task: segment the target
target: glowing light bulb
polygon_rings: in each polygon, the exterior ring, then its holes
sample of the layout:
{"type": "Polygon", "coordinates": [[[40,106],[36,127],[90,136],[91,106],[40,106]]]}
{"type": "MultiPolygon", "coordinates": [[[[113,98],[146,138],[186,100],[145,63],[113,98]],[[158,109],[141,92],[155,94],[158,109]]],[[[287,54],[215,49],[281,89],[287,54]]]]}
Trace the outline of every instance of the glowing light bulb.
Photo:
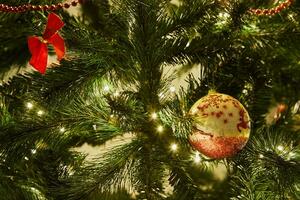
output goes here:
{"type": "Polygon", "coordinates": [[[157,113],[154,112],[151,114],[151,118],[154,120],[156,120],[158,116],[157,113]]]}
{"type": "Polygon", "coordinates": [[[45,112],[41,110],[40,109],[37,113],[38,116],[42,116],[44,113],[45,112]]]}
{"type": "Polygon", "coordinates": [[[31,149],[31,153],[34,154],[36,154],[36,149],[31,149]]]}
{"type": "Polygon", "coordinates": [[[28,109],[32,109],[33,108],[33,104],[29,102],[26,104],[26,106],[28,109]]]}
{"type": "Polygon", "coordinates": [[[157,126],[157,131],[161,133],[162,131],[163,133],[163,127],[164,126],[161,125],[157,126]]]}
{"type": "Polygon", "coordinates": [[[285,148],[281,145],[277,146],[277,148],[279,151],[283,151],[284,149],[285,148]]]}
{"type": "Polygon", "coordinates": [[[63,127],[62,127],[58,130],[61,132],[65,132],[65,128],[63,127]]]}
{"type": "Polygon", "coordinates": [[[194,162],[196,163],[200,163],[201,159],[199,152],[196,152],[195,156],[194,157],[194,162]]]}
{"type": "Polygon", "coordinates": [[[170,90],[173,94],[176,90],[177,89],[173,86],[172,87],[171,85],[170,90]]]}
{"type": "Polygon", "coordinates": [[[107,92],[110,90],[109,86],[107,85],[106,84],[103,88],[104,91],[107,92]]]}
{"type": "Polygon", "coordinates": [[[173,151],[177,151],[178,146],[176,146],[178,145],[174,143],[172,144],[171,145],[171,150],[173,151]]]}
{"type": "Polygon", "coordinates": [[[191,42],[190,40],[186,45],[186,47],[189,47],[191,42]]]}
{"type": "Polygon", "coordinates": [[[113,95],[114,97],[118,97],[120,94],[117,90],[113,95]]]}
{"type": "Polygon", "coordinates": [[[29,159],[29,158],[25,156],[24,159],[28,161],[29,159]]]}

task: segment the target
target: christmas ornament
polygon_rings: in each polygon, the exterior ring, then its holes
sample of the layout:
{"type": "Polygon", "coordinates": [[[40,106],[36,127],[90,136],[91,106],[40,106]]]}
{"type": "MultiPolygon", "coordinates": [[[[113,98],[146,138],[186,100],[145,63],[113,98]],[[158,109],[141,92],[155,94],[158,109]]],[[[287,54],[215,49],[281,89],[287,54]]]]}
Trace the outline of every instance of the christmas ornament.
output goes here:
{"type": "Polygon", "coordinates": [[[244,147],[249,137],[250,131],[250,119],[247,111],[239,101],[228,95],[214,92],[210,92],[208,95],[201,98],[193,105],[190,111],[190,114],[194,121],[192,134],[190,135],[189,140],[192,146],[200,152],[204,154],[205,156],[216,159],[230,157],[234,155],[244,147]]]}
{"type": "Polygon", "coordinates": [[[48,53],[47,45],[52,44],[56,53],[58,62],[62,59],[65,54],[65,48],[64,39],[56,32],[61,29],[64,25],[63,21],[55,14],[54,13],[50,13],[48,17],[46,28],[42,37],[42,38],[36,36],[32,36],[28,38],[28,46],[32,56],[29,62],[31,65],[41,73],[44,74],[46,70],[47,65],[48,53]]]}
{"type": "Polygon", "coordinates": [[[249,11],[250,13],[258,15],[274,15],[281,12],[283,10],[290,6],[292,4],[293,0],[285,0],[285,1],[281,3],[277,6],[273,8],[267,9],[258,9],[250,8],[249,11]]]}

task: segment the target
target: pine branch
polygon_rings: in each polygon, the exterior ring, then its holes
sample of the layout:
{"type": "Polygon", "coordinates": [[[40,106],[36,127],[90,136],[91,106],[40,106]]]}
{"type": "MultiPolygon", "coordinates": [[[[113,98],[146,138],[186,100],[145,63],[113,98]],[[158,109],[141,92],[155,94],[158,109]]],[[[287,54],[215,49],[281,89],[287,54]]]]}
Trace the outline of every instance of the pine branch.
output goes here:
{"type": "Polygon", "coordinates": [[[58,198],[69,199],[67,200],[76,199],[91,199],[100,198],[107,199],[105,194],[108,193],[112,194],[125,187],[125,185],[129,170],[133,170],[134,164],[131,158],[140,147],[141,143],[137,139],[127,144],[121,146],[112,150],[105,156],[99,161],[96,160],[83,168],[77,173],[65,180],[67,185],[64,187],[58,190],[54,188],[55,194],[58,198]]]}
{"type": "MultiPolygon", "coordinates": [[[[55,106],[46,110],[43,119],[28,111],[23,116],[19,121],[16,118],[14,123],[6,126],[2,127],[1,138],[1,150],[7,156],[16,159],[21,158],[27,154],[32,149],[34,149],[36,144],[40,142],[46,143],[51,149],[58,149],[65,147],[77,146],[86,142],[99,145],[116,136],[122,134],[126,131],[120,129],[117,125],[110,122],[110,110],[104,99],[95,95],[93,99],[91,94],[89,97],[89,105],[80,98],[72,104],[66,107],[62,110],[55,110],[55,106]]],[[[59,105],[56,109],[60,109],[59,105]]]]}
{"type": "Polygon", "coordinates": [[[260,198],[263,199],[284,199],[295,193],[299,180],[295,177],[299,177],[300,170],[299,167],[299,160],[296,156],[299,149],[299,144],[295,143],[295,141],[299,141],[299,134],[283,129],[281,130],[277,128],[277,130],[271,129],[261,129],[256,136],[252,137],[244,152],[239,156],[235,164],[237,172],[232,183],[234,188],[242,189],[240,198],[238,197],[235,199],[245,198],[252,199],[260,198]]]}

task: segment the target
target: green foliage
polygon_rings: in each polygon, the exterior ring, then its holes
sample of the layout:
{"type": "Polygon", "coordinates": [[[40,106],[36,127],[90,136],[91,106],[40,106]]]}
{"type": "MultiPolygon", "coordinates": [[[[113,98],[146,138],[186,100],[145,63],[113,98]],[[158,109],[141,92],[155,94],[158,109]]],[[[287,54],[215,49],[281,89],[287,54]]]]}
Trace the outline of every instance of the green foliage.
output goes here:
{"type": "MultiPolygon", "coordinates": [[[[60,63],[50,65],[45,76],[32,71],[14,76],[0,86],[0,198],[13,199],[92,199],[158,199],[252,199],[300,199],[299,133],[297,126],[300,75],[299,64],[300,46],[299,23],[300,19],[299,2],[294,2],[291,7],[272,17],[250,15],[248,11],[249,7],[272,7],[274,1],[229,0],[225,2],[209,0],[182,0],[177,2],[161,0],[123,0],[101,1],[91,0],[82,5],[80,15],[76,17],[63,10],[57,11],[66,24],[61,33],[66,40],[67,56],[60,63]],[[229,94],[240,100],[248,110],[252,121],[251,137],[245,148],[236,157],[219,160],[207,159],[200,155],[195,161],[195,152],[187,141],[193,125],[189,114],[190,107],[210,89],[229,94]],[[176,94],[168,89],[179,76],[196,69],[200,75],[189,74],[186,79],[187,87],[181,86],[176,94]],[[269,108],[283,102],[287,107],[273,122],[266,124],[266,116],[272,116],[269,108]],[[92,159],[78,150],[83,144],[106,149],[92,159]],[[214,169],[220,165],[227,169],[225,178],[217,179],[214,169]],[[170,146],[175,143],[179,148],[171,150],[170,146]],[[122,142],[114,145],[121,138],[122,142]]],[[[45,12],[28,12],[15,14],[0,13],[0,74],[4,79],[9,69],[25,67],[30,59],[26,38],[31,35],[42,35],[47,16],[45,12]]],[[[17,0],[0,2],[12,5],[57,3],[62,1],[35,1],[17,0]]],[[[54,51],[51,47],[49,52],[53,55],[54,51]]]]}

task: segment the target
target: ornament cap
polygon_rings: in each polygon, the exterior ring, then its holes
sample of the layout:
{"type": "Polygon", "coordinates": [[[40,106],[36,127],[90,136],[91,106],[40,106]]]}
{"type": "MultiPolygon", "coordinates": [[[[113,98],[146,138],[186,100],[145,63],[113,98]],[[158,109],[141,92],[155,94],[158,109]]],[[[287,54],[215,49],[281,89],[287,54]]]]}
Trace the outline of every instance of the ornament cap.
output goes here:
{"type": "Polygon", "coordinates": [[[214,89],[210,89],[208,92],[208,94],[213,94],[218,92],[214,89]]]}

